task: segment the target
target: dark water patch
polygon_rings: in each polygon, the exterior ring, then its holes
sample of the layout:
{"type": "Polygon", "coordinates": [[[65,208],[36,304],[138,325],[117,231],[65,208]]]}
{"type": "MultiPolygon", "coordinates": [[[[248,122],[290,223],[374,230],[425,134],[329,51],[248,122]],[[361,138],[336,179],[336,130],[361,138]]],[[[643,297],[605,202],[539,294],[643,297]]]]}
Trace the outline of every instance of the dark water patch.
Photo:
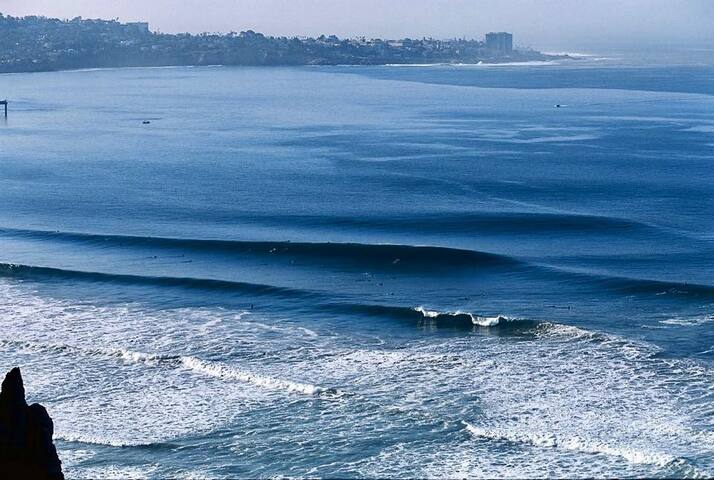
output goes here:
{"type": "Polygon", "coordinates": [[[612,286],[626,293],[641,294],[653,294],[659,296],[664,296],[697,299],[695,298],[709,299],[714,298],[714,285],[710,285],[682,282],[670,282],[654,280],[625,278],[613,277],[602,281],[607,284],[612,286]]]}
{"type": "MultiPolygon", "coordinates": [[[[524,233],[531,234],[604,233],[621,233],[651,231],[657,231],[656,227],[627,219],[613,217],[560,213],[534,213],[514,211],[495,211],[493,212],[451,212],[411,215],[395,215],[383,217],[347,216],[316,216],[254,217],[255,222],[275,222],[310,227],[352,229],[431,234],[467,233],[489,235],[524,233]]],[[[523,190],[524,186],[501,184],[492,186],[495,189],[523,190]]]]}
{"type": "Polygon", "coordinates": [[[629,295],[643,295],[661,297],[662,300],[675,299],[687,300],[706,299],[714,299],[714,285],[684,282],[678,282],[630,277],[613,276],[594,273],[580,272],[546,266],[538,266],[542,271],[570,282],[573,285],[578,284],[597,289],[603,289],[629,295]]]}
{"type": "Polygon", "coordinates": [[[711,80],[714,68],[707,66],[632,67],[620,69],[604,67],[580,67],[576,62],[561,66],[505,66],[490,68],[465,68],[445,66],[440,67],[410,68],[368,67],[344,70],[344,73],[354,73],[378,79],[407,81],[421,83],[492,88],[525,89],[553,89],[576,88],[629,90],[658,92],[691,93],[714,95],[714,84],[711,80]]]}

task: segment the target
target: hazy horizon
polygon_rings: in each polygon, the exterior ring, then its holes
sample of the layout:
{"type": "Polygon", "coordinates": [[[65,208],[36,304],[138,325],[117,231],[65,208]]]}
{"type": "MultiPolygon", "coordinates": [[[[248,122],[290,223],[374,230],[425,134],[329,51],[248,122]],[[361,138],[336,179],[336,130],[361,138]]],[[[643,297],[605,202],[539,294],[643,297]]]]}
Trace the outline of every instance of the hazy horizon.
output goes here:
{"type": "Polygon", "coordinates": [[[183,32],[226,32],[252,29],[269,35],[284,36],[334,34],[344,37],[362,36],[387,38],[420,37],[450,38],[457,37],[477,38],[487,31],[513,31],[517,45],[539,48],[583,49],[606,45],[645,49],[650,44],[688,44],[708,48],[714,45],[714,3],[706,0],[632,0],[625,2],[610,0],[595,0],[585,5],[564,0],[545,0],[537,3],[521,0],[505,0],[498,3],[468,0],[391,0],[387,2],[372,0],[213,0],[206,2],[195,0],[153,0],[150,4],[136,0],[0,0],[0,13],[14,16],[37,15],[64,18],[117,18],[123,21],[149,21],[152,30],[170,33],[183,32]]]}

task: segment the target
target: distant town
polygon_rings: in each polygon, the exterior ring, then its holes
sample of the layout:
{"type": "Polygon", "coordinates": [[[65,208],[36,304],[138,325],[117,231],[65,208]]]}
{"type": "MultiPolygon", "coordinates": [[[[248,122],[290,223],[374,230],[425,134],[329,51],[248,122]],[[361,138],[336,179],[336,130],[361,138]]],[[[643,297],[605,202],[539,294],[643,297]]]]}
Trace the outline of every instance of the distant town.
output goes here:
{"type": "Polygon", "coordinates": [[[505,32],[488,33],[483,40],[469,39],[438,40],[429,38],[392,40],[357,38],[343,40],[333,35],[314,38],[266,36],[251,30],[224,34],[166,34],[151,31],[147,22],[122,23],[116,20],[84,19],[80,17],[69,20],[32,16],[19,18],[0,14],[0,73],[46,71],[84,68],[201,65],[248,65],[253,66],[308,65],[370,65],[438,63],[497,63],[561,58],[528,49],[513,49],[513,34],[505,32]]]}

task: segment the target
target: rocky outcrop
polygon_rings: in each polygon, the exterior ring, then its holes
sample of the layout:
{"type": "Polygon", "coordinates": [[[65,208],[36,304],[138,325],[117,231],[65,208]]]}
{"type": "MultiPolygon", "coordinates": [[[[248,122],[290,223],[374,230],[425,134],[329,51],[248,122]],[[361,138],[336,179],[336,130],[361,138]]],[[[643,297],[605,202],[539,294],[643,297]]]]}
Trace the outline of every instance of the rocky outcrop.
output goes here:
{"type": "Polygon", "coordinates": [[[5,376],[0,394],[0,479],[63,479],[60,461],[52,441],[53,431],[53,423],[45,408],[40,404],[27,405],[20,368],[14,368],[5,376]]]}

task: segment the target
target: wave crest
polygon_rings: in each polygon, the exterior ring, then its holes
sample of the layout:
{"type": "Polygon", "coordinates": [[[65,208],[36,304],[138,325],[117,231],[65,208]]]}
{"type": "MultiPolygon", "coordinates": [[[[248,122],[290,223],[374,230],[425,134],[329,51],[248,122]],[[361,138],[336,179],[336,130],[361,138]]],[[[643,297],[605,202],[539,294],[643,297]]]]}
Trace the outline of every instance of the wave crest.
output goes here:
{"type": "Polygon", "coordinates": [[[180,362],[182,366],[192,371],[210,376],[219,378],[239,381],[252,384],[259,387],[270,389],[284,390],[291,393],[298,393],[306,395],[329,396],[339,395],[340,392],[336,389],[319,387],[311,384],[300,383],[266,376],[238,369],[234,367],[223,364],[213,362],[209,362],[190,356],[180,357],[180,362]]]}
{"type": "Polygon", "coordinates": [[[482,327],[494,327],[506,322],[514,321],[515,319],[502,315],[492,316],[482,316],[467,312],[460,311],[450,312],[442,312],[434,310],[429,310],[422,306],[414,307],[414,311],[418,312],[425,318],[438,320],[469,320],[474,325],[482,327]]]}

